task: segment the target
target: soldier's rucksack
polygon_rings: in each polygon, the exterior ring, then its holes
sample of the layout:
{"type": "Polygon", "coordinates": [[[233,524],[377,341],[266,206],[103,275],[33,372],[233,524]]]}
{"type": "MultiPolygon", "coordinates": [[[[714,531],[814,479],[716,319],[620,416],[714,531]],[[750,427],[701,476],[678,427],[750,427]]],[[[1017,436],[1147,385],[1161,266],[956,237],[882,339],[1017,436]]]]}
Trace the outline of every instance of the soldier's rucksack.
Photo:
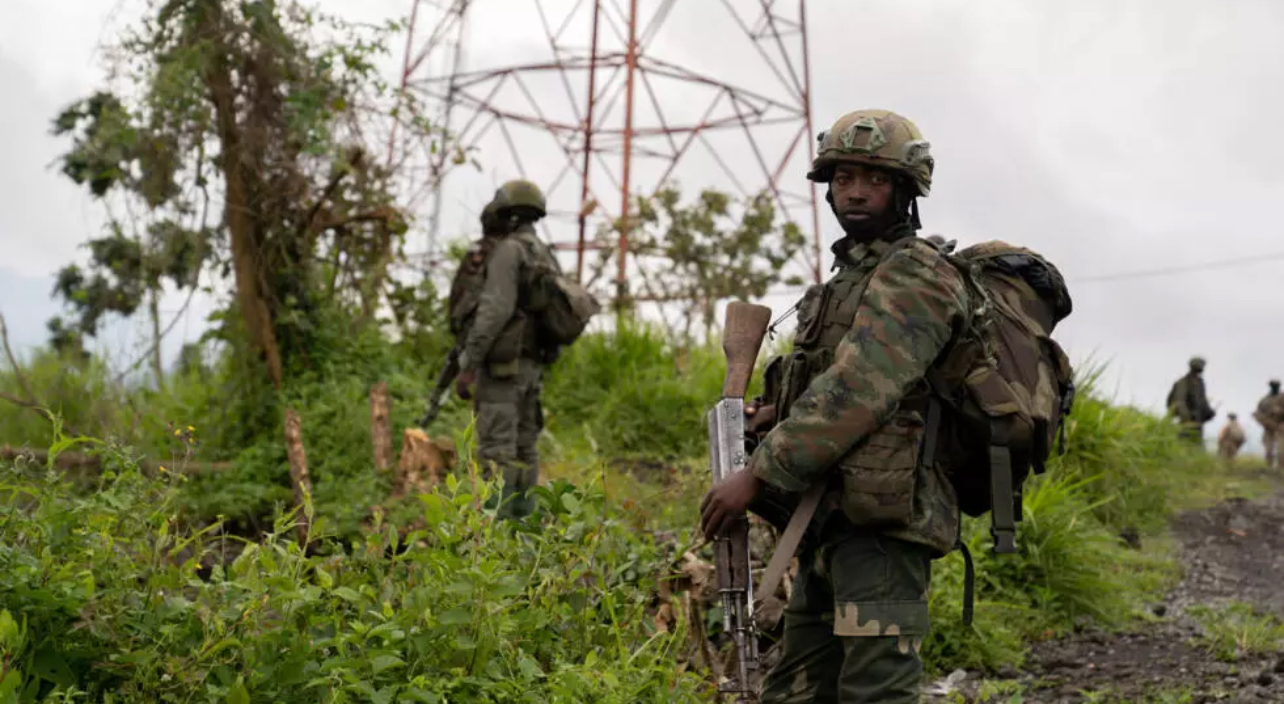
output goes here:
{"type": "Polygon", "coordinates": [[[563,274],[553,252],[532,234],[518,235],[520,241],[527,249],[532,274],[527,299],[521,305],[535,321],[537,338],[542,347],[554,348],[571,344],[581,335],[594,315],[601,311],[601,305],[589,291],[573,279],[563,274]]]}
{"type": "MultiPolygon", "coordinates": [[[[538,251],[544,245],[533,238],[512,234],[526,247],[530,264],[528,280],[519,305],[536,326],[536,335],[541,347],[548,349],[571,344],[583,333],[592,317],[601,311],[600,303],[583,286],[561,273],[551,253],[538,251]]],[[[464,334],[476,311],[485,281],[487,261],[499,237],[484,237],[474,243],[465,254],[453,280],[448,305],[451,332],[458,338],[464,334]]]]}
{"type": "Polygon", "coordinates": [[[948,437],[937,438],[938,451],[945,451],[961,511],[973,517],[991,513],[995,552],[1015,552],[1015,524],[1022,516],[1022,484],[1031,472],[1042,473],[1058,438],[1064,444],[1064,421],[1074,402],[1073,370],[1063,350],[1051,336],[1056,325],[1073,311],[1066,283],[1054,265],[1030,249],[991,240],[945,256],[963,273],[977,300],[971,324],[942,362],[927,373],[935,404],[930,402],[928,425],[949,428],[948,437]],[[949,417],[943,426],[932,417],[936,402],[949,417]]]}

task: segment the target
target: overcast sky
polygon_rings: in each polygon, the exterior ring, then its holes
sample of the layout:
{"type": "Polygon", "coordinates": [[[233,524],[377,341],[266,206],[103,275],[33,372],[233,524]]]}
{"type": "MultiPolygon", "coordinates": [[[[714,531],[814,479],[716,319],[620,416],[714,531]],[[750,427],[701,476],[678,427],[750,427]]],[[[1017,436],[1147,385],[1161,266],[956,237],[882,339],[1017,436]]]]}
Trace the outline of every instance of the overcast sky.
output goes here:
{"type": "MultiPolygon", "coordinates": [[[[938,167],[932,195],[921,203],[925,232],[939,232],[968,243],[996,237],[1029,246],[1052,258],[1068,278],[1076,310],[1057,332],[1074,359],[1109,362],[1105,380],[1118,400],[1156,409],[1192,354],[1206,355],[1209,395],[1221,412],[1205,434],[1211,436],[1232,409],[1259,435],[1249,417],[1270,376],[1284,375],[1283,261],[1264,261],[1165,276],[1092,281],[1093,277],[1284,253],[1276,217],[1284,186],[1281,174],[1284,67],[1284,3],[1272,0],[1083,0],[1050,2],[934,0],[814,0],[808,4],[816,130],[851,108],[877,107],[895,110],[915,120],[932,144],[938,167]]],[[[78,244],[98,232],[100,210],[51,166],[62,145],[47,134],[50,117],[61,107],[99,85],[103,76],[97,44],[138,13],[137,0],[9,0],[0,32],[0,155],[0,306],[19,348],[44,342],[44,321],[58,310],[47,297],[55,270],[79,255],[78,244]]],[[[656,56],[776,95],[730,31],[715,30],[716,4],[681,3],[652,43],[656,56]]],[[[471,68],[537,58],[544,44],[530,0],[481,0],[475,5],[511,11],[508,18],[489,11],[475,23],[467,57],[471,68]]],[[[472,224],[482,195],[515,172],[495,136],[478,155],[484,172],[451,178],[443,220],[448,227],[472,224]]],[[[409,0],[325,0],[323,7],[358,19],[375,20],[408,12],[409,0]]],[[[111,354],[125,359],[138,351],[141,326],[115,325],[103,341],[111,354]]],[[[200,332],[208,305],[201,301],[165,342],[168,357],[200,332]]],[[[726,178],[705,160],[677,173],[684,184],[731,189],[726,178]]],[[[552,179],[557,165],[538,153],[524,163],[535,179],[552,179]]],[[[680,116],[696,98],[674,88],[659,91],[680,116]]],[[[802,191],[805,163],[793,162],[786,186],[802,191]]],[[[821,213],[826,242],[838,234],[831,216],[821,213]]],[[[553,239],[574,239],[574,231],[559,224],[553,239]]],[[[171,295],[163,307],[172,313],[182,302],[171,295]]],[[[560,95],[540,100],[554,112],[560,95]]],[[[782,311],[790,301],[772,299],[770,305],[782,311]]]]}

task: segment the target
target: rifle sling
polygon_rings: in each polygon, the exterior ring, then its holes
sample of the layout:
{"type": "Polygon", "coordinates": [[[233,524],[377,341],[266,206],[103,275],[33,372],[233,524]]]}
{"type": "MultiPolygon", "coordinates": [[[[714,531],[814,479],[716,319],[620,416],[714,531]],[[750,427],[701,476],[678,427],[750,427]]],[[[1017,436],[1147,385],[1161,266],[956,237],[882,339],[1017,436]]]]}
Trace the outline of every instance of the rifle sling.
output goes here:
{"type": "Polygon", "coordinates": [[[822,480],[815,483],[804,493],[787,526],[777,542],[777,546],[755,592],[759,601],[774,593],[790,561],[796,552],[805,531],[812,519],[827,485],[826,481],[822,480]]]}

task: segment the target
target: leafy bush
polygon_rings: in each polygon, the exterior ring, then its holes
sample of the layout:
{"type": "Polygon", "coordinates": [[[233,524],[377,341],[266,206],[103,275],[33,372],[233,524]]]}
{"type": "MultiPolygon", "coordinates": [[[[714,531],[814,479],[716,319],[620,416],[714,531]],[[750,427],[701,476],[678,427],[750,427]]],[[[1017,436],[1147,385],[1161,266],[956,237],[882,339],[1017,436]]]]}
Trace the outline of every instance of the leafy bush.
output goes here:
{"type": "MultiPolygon", "coordinates": [[[[1132,531],[1146,539],[1162,530],[1173,510],[1252,486],[1239,483],[1209,457],[1179,440],[1172,424],[1137,410],[1108,403],[1093,392],[1096,370],[1081,375],[1079,401],[1067,426],[1067,452],[1027,485],[1017,555],[991,555],[987,519],[964,521],[964,538],[977,561],[977,611],[971,628],[960,623],[964,561],[956,554],[935,562],[931,600],[934,627],[923,652],[931,669],[994,667],[1020,661],[1026,642],[1063,631],[1082,619],[1111,626],[1123,624],[1176,577],[1163,554],[1126,548],[1119,534],[1132,531]]],[[[368,390],[377,380],[389,383],[394,438],[419,415],[440,359],[419,357],[442,347],[423,335],[408,344],[394,343],[372,328],[361,334],[322,336],[311,373],[298,375],[277,406],[253,411],[276,417],[247,442],[231,418],[253,400],[239,395],[232,361],[171,378],[164,392],[118,387],[96,363],[64,377],[50,358],[36,357],[26,374],[37,398],[58,400],[54,405],[79,432],[96,432],[131,445],[148,457],[171,462],[231,460],[231,469],[199,474],[165,494],[166,507],[180,525],[203,526],[223,515],[225,530],[252,537],[274,529],[277,513],[293,504],[278,417],[281,406],[299,409],[314,484],[315,526],[330,535],[323,549],[348,560],[346,543],[365,544],[373,506],[381,506],[399,525],[423,515],[425,508],[413,499],[390,503],[388,477],[374,471],[369,433],[368,390]],[[190,425],[195,443],[183,443],[174,432],[190,425]]],[[[671,544],[696,545],[697,504],[707,485],[705,411],[719,391],[725,366],[718,342],[682,350],[653,328],[638,324],[584,337],[548,372],[544,399],[548,430],[542,440],[547,485],[581,493],[641,535],[663,532],[671,544]]],[[[35,442],[53,437],[47,422],[25,408],[0,407],[0,428],[9,442],[35,442]]],[[[432,430],[455,434],[465,469],[471,452],[470,409],[453,397],[432,430]]],[[[496,550],[516,551],[518,537],[487,533],[496,550]]],[[[453,531],[474,530],[461,508],[453,531]]],[[[285,545],[272,540],[256,554],[276,555],[285,545]]],[[[19,394],[13,375],[0,377],[0,388],[19,394]]],[[[569,553],[545,546],[545,558],[561,560],[569,553]]],[[[306,566],[320,557],[297,557],[306,566]]]]}
{"type": "Polygon", "coordinates": [[[422,495],[422,527],[403,536],[391,525],[377,525],[365,536],[321,558],[298,547],[284,519],[263,543],[238,544],[215,538],[213,526],[191,535],[181,532],[175,516],[177,479],[147,480],[119,453],[107,452],[109,468],[96,492],[79,496],[55,475],[24,466],[0,467],[0,489],[7,495],[0,532],[0,656],[5,665],[0,701],[54,702],[79,692],[90,702],[619,702],[696,702],[708,695],[699,677],[672,667],[683,632],[656,633],[646,612],[662,562],[658,546],[611,512],[600,494],[559,481],[536,490],[543,515],[516,526],[496,524],[479,506],[494,487],[450,480],[442,492],[422,495]],[[225,565],[218,558],[230,548],[240,553],[225,565]]]}

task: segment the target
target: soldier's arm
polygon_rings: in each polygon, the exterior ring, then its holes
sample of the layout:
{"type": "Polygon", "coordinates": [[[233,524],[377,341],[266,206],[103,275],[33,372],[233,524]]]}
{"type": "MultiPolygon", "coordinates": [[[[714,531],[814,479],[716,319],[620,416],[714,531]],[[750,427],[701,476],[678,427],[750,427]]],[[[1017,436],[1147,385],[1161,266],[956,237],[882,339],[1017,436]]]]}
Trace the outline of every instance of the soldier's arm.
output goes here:
{"type": "Polygon", "coordinates": [[[511,239],[505,239],[496,244],[489,257],[486,266],[486,277],[472,324],[469,331],[460,360],[461,370],[475,367],[485,359],[496,339],[516,311],[522,251],[519,243],[511,239]]]}
{"type": "Polygon", "coordinates": [[[967,293],[961,275],[938,255],[914,247],[895,253],[874,272],[853,325],[836,350],[832,366],[813,380],[792,407],[788,418],[766,435],[750,460],[750,470],[763,481],[790,492],[802,491],[824,474],[857,443],[885,422],[910,387],[919,380],[949,343],[966,318],[967,293]]]}

